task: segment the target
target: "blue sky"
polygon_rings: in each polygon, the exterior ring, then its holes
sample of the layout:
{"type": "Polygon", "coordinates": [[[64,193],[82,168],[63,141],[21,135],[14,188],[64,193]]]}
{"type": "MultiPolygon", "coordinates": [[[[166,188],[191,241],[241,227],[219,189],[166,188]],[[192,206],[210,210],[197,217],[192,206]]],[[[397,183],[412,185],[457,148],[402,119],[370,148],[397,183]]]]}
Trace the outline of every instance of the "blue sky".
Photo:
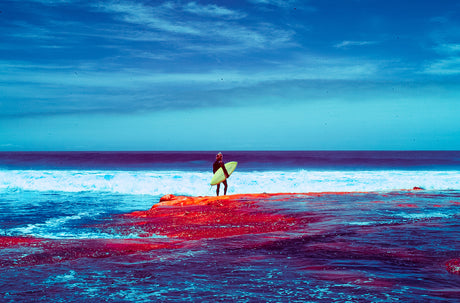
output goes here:
{"type": "Polygon", "coordinates": [[[460,149],[460,1],[324,0],[148,1],[17,0],[0,2],[0,150],[361,150],[460,149]]]}

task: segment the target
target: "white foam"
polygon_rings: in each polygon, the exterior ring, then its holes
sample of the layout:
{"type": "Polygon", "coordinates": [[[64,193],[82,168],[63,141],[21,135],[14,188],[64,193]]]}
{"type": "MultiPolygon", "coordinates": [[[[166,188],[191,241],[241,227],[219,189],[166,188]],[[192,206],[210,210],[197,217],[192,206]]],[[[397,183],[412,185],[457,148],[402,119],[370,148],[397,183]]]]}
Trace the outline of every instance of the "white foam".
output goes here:
{"type": "MultiPolygon", "coordinates": [[[[213,173],[178,171],[105,171],[52,170],[48,171],[36,170],[2,170],[0,174],[0,191],[29,190],[33,191],[92,192],[105,192],[125,194],[145,194],[158,196],[165,194],[188,195],[198,196],[214,194],[215,188],[208,185],[213,173]]],[[[228,194],[264,192],[270,193],[281,192],[313,192],[336,191],[380,191],[404,189],[410,189],[415,186],[430,190],[460,190],[460,171],[403,171],[399,170],[387,171],[311,171],[301,170],[296,172],[290,171],[244,172],[235,172],[228,181],[229,185],[228,194]]]]}
{"type": "MultiPolygon", "coordinates": [[[[52,239],[128,239],[135,239],[140,238],[145,239],[144,234],[142,237],[137,233],[126,234],[106,233],[101,232],[98,230],[94,230],[83,228],[76,229],[72,226],[67,226],[68,223],[72,224],[72,221],[76,221],[87,218],[92,218],[98,215],[97,213],[91,213],[84,212],[75,215],[65,216],[54,218],[47,220],[43,223],[28,224],[28,225],[5,230],[6,233],[12,235],[26,235],[43,238],[52,239]]],[[[167,236],[153,235],[149,238],[165,238],[167,236]]]]}
{"type": "Polygon", "coordinates": [[[14,232],[18,232],[22,234],[32,235],[36,235],[40,232],[39,231],[45,228],[46,229],[56,229],[60,227],[66,223],[67,222],[73,220],[78,220],[82,218],[84,216],[89,216],[89,214],[87,213],[80,213],[76,215],[60,217],[56,218],[52,218],[48,220],[44,223],[30,224],[27,225],[22,227],[18,227],[11,230],[14,234],[14,232]]]}
{"type": "Polygon", "coordinates": [[[418,220],[422,219],[441,218],[449,218],[453,216],[453,214],[449,214],[438,212],[430,212],[428,213],[407,213],[399,214],[399,216],[404,218],[418,220]]]}
{"type": "Polygon", "coordinates": [[[360,222],[356,221],[358,222],[348,222],[348,225],[365,226],[369,226],[379,224],[379,223],[375,221],[370,221],[360,222]]]}

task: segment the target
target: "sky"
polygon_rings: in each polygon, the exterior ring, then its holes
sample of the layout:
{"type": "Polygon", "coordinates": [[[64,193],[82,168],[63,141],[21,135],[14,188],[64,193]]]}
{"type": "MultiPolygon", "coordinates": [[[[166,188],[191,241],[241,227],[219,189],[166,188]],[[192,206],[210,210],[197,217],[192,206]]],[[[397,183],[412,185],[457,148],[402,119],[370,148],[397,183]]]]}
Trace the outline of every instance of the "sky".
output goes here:
{"type": "Polygon", "coordinates": [[[396,0],[249,0],[221,1],[157,0],[153,1],[3,0],[0,7],[0,151],[165,150],[460,150],[460,2],[455,0],[396,0]]]}

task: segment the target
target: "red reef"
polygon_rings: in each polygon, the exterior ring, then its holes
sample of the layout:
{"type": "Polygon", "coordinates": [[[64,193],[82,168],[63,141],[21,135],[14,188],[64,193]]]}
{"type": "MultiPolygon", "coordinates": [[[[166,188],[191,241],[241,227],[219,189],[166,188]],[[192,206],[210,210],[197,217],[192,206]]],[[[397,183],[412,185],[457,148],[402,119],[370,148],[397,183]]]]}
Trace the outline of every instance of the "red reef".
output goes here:
{"type": "Polygon", "coordinates": [[[18,245],[25,246],[37,243],[41,242],[39,241],[41,240],[29,237],[17,237],[5,236],[1,236],[0,239],[0,248],[4,248],[18,245]]]}
{"type": "MultiPolygon", "coordinates": [[[[255,202],[268,197],[272,198],[277,195],[257,194],[246,194],[215,197],[191,197],[167,195],[161,198],[159,203],[154,205],[150,210],[134,212],[128,215],[142,220],[134,223],[142,231],[141,236],[149,237],[154,234],[177,238],[188,239],[219,238],[248,234],[257,234],[271,232],[286,231],[294,228],[300,219],[294,216],[282,214],[279,210],[266,208],[262,204],[255,202]]],[[[278,201],[283,199],[282,194],[270,201],[278,201]]]]}
{"type": "Polygon", "coordinates": [[[451,273],[460,275],[460,258],[456,258],[458,259],[453,259],[446,262],[446,269],[451,273]]]}

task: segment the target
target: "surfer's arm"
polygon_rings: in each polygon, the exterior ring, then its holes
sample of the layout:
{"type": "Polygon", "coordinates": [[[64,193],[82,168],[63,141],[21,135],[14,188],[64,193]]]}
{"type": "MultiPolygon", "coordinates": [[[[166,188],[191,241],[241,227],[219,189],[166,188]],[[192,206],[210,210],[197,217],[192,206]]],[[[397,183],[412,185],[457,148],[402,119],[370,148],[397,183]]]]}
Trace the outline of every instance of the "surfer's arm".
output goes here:
{"type": "Polygon", "coordinates": [[[223,162],[220,163],[223,170],[224,174],[226,178],[229,178],[229,175],[223,162]]]}

